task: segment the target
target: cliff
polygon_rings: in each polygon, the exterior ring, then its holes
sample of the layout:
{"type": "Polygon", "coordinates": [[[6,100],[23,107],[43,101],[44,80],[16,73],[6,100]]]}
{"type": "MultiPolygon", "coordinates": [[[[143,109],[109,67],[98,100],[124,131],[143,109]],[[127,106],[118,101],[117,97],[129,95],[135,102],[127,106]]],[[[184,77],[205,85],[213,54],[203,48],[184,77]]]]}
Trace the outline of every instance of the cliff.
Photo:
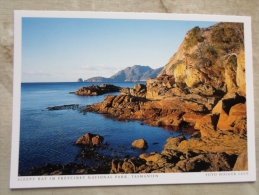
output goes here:
{"type": "Polygon", "coordinates": [[[244,96],[246,95],[245,82],[245,65],[244,46],[243,25],[239,23],[220,23],[208,28],[202,28],[196,27],[192,29],[186,34],[185,38],[177,52],[170,60],[161,72],[156,79],[152,79],[147,82],[147,98],[152,99],[161,99],[166,97],[190,94],[196,94],[207,97],[216,96],[222,96],[227,93],[236,92],[244,96]]]}
{"type": "MultiPolygon", "coordinates": [[[[184,40],[176,53],[156,78],[148,80],[146,86],[136,86],[132,89],[124,90],[121,95],[115,95],[107,96],[103,102],[88,106],[84,110],[88,111],[102,113],[117,117],[121,120],[127,120],[131,119],[143,121],[148,124],[174,130],[179,130],[186,131],[189,127],[194,131],[190,139],[182,138],[169,138],[161,154],[143,154],[137,158],[144,164],[145,170],[142,172],[168,172],[199,171],[198,167],[205,171],[238,170],[247,170],[247,122],[246,99],[245,61],[244,44],[244,34],[243,25],[239,23],[220,23],[208,28],[202,28],[196,27],[190,30],[186,35],[184,40]],[[169,159],[169,163],[165,163],[158,166],[151,167],[148,158],[155,155],[160,161],[164,158],[169,159]],[[187,155],[181,160],[178,159],[176,164],[171,161],[180,153],[187,155]],[[225,159],[229,159],[229,164],[227,169],[216,166],[225,164],[225,159]],[[243,162],[242,166],[238,166],[240,162],[243,162]],[[195,154],[193,158],[191,154],[195,154]]],[[[117,168],[131,159],[124,159],[124,161],[113,161],[113,168],[112,173],[128,172],[117,168]]],[[[132,172],[140,172],[135,169],[132,172]]]]}

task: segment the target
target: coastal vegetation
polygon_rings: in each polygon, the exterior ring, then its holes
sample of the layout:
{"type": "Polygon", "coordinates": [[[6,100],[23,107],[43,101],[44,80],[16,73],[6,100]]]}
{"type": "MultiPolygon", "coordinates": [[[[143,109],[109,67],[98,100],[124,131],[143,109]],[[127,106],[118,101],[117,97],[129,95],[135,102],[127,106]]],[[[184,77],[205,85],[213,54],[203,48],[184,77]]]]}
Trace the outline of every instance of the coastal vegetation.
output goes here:
{"type": "Polygon", "coordinates": [[[74,95],[94,95],[89,89],[93,89],[95,95],[109,93],[111,88],[122,93],[118,95],[108,95],[103,102],[86,106],[82,111],[87,112],[94,112],[108,115],[121,121],[138,120],[152,126],[156,126],[176,131],[191,131],[191,137],[180,136],[168,138],[163,149],[160,153],[156,152],[144,153],[149,144],[143,139],[133,141],[132,146],[143,150],[142,154],[134,157],[116,158],[98,154],[98,147],[109,147],[103,144],[105,139],[105,135],[82,135],[75,143],[82,147],[82,155],[86,158],[98,158],[103,164],[97,167],[87,167],[79,165],[67,165],[62,167],[55,165],[50,165],[32,170],[31,175],[48,174],[63,174],[138,173],[198,172],[203,171],[239,171],[248,169],[247,154],[247,128],[246,95],[245,61],[244,48],[244,32],[242,23],[220,23],[207,28],[195,27],[188,32],[178,51],[169,61],[156,78],[148,79],[146,85],[139,84],[131,88],[118,88],[105,85],[79,89],[74,95]]]}

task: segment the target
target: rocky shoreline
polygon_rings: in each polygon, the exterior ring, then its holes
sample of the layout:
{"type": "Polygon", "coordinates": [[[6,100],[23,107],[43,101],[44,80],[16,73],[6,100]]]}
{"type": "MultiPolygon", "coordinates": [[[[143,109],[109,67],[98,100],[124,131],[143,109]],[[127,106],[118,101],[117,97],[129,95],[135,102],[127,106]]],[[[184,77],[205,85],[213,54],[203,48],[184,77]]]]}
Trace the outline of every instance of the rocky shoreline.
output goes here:
{"type": "Polygon", "coordinates": [[[84,96],[95,96],[102,95],[106,93],[117,92],[121,92],[119,91],[123,88],[114,85],[108,84],[103,84],[99,86],[95,85],[93,85],[85,87],[83,87],[78,90],[74,92],[74,94],[84,96]]]}
{"type": "MultiPolygon", "coordinates": [[[[139,120],[149,125],[175,130],[179,130],[185,127],[193,128],[193,133],[190,139],[183,137],[172,137],[168,138],[163,150],[159,153],[154,152],[142,154],[136,157],[114,158],[102,155],[103,167],[82,167],[81,165],[53,166],[48,165],[42,168],[44,174],[66,174],[68,168],[72,174],[131,173],[155,173],[178,172],[222,171],[236,171],[247,170],[248,166],[247,153],[247,123],[246,100],[245,57],[244,53],[243,26],[238,23],[220,23],[208,28],[195,27],[188,32],[178,51],[172,58],[156,78],[148,80],[146,85],[135,85],[133,89],[116,87],[108,85],[92,86],[80,89],[74,93],[80,95],[101,95],[105,93],[122,91],[120,95],[108,95],[103,102],[86,106],[82,111],[107,114],[120,120],[139,120]],[[50,166],[53,171],[49,171],[50,166]]],[[[85,141],[85,151],[92,150],[93,158],[97,154],[96,147],[101,147],[103,140],[100,136],[85,136],[81,140],[85,141]],[[92,138],[99,137],[93,142],[92,138]],[[86,141],[88,137],[91,141],[86,141]]],[[[148,143],[141,142],[145,144],[147,148],[148,143]]],[[[43,172],[34,171],[38,174],[43,172]]]]}

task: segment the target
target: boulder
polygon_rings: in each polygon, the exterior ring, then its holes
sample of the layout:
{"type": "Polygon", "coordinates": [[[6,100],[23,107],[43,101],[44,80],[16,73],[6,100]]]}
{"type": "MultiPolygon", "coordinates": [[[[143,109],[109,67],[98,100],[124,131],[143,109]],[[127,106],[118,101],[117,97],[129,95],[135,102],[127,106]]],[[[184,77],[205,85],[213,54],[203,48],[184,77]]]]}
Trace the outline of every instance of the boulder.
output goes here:
{"type": "Polygon", "coordinates": [[[241,127],[243,126],[240,121],[246,119],[246,104],[240,103],[231,107],[228,115],[224,109],[221,109],[220,114],[219,120],[217,125],[218,129],[227,130],[236,130],[236,128],[240,128],[236,131],[238,132],[242,131],[246,131],[246,127],[241,127]],[[237,126],[237,127],[234,126],[238,125],[237,126]]]}
{"type": "Polygon", "coordinates": [[[165,143],[164,149],[162,153],[165,154],[171,153],[172,150],[177,150],[178,146],[182,141],[186,140],[187,139],[183,136],[179,136],[181,137],[169,137],[167,140],[166,145],[165,143]]]}
{"type": "Polygon", "coordinates": [[[139,140],[135,140],[132,144],[133,147],[140,149],[144,149],[148,148],[148,142],[147,144],[146,140],[142,139],[137,139],[139,140]]]}
{"type": "Polygon", "coordinates": [[[97,145],[97,146],[101,145],[103,141],[103,137],[99,135],[95,135],[97,136],[92,137],[91,141],[93,145],[97,145]]]}
{"type": "Polygon", "coordinates": [[[85,135],[80,137],[76,142],[77,145],[90,145],[91,147],[91,145],[95,146],[93,145],[97,146],[101,145],[104,139],[102,136],[95,134],[88,133],[86,134],[85,135]]]}
{"type": "Polygon", "coordinates": [[[218,118],[217,115],[209,114],[208,114],[199,119],[195,124],[194,128],[198,130],[200,130],[201,134],[202,137],[211,136],[217,136],[216,126],[218,118]]]}

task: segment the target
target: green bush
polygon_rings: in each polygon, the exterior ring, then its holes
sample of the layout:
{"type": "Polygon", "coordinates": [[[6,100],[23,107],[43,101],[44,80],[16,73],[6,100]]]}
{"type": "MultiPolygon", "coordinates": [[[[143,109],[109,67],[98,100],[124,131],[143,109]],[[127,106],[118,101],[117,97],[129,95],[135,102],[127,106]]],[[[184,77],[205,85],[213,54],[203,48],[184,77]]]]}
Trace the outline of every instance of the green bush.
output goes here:
{"type": "Polygon", "coordinates": [[[244,41],[243,28],[234,27],[230,27],[226,25],[224,26],[218,26],[214,27],[212,32],[211,34],[211,38],[212,42],[222,49],[227,53],[228,52],[234,51],[236,49],[240,48],[241,44],[242,46],[244,41]]]}
{"type": "Polygon", "coordinates": [[[204,43],[200,45],[199,46],[196,51],[192,54],[189,56],[191,57],[196,60],[197,60],[197,62],[196,66],[205,66],[207,67],[213,65],[218,57],[218,53],[216,49],[213,45],[206,43],[206,44],[204,43]]]}
{"type": "Polygon", "coordinates": [[[189,33],[188,38],[186,40],[186,48],[184,49],[187,49],[195,45],[199,42],[203,42],[204,41],[204,37],[201,36],[201,32],[199,31],[201,31],[199,27],[194,27],[189,33]]]}

